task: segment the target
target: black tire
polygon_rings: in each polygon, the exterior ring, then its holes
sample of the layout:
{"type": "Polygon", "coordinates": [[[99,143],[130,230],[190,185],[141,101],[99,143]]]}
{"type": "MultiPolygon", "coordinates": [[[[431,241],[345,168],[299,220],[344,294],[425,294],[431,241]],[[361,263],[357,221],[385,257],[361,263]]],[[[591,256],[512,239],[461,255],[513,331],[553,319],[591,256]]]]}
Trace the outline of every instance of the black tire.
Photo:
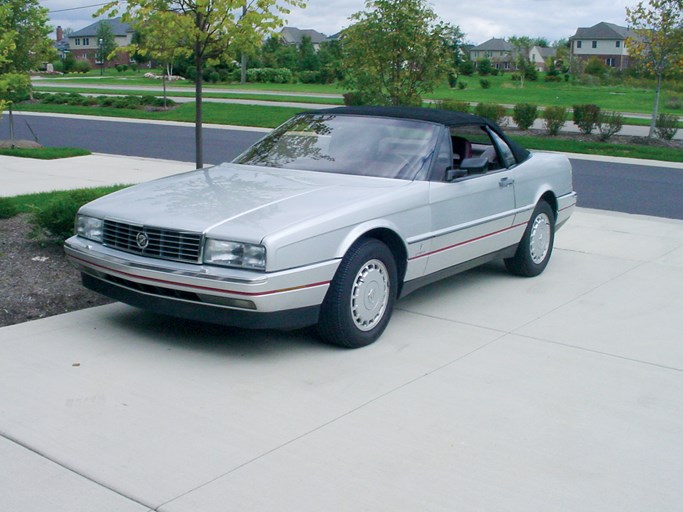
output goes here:
{"type": "Polygon", "coordinates": [[[318,325],[318,331],[323,340],[329,343],[348,348],[359,348],[370,344],[377,340],[386,327],[392,314],[397,294],[397,270],[393,255],[387,246],[378,240],[369,238],[357,241],[348,251],[342,260],[323,302],[318,325]]]}
{"type": "Polygon", "coordinates": [[[548,264],[553,250],[555,231],[555,214],[550,205],[542,199],[536,206],[515,254],[512,258],[505,259],[506,268],[513,274],[526,277],[533,277],[542,273],[548,264]]]}

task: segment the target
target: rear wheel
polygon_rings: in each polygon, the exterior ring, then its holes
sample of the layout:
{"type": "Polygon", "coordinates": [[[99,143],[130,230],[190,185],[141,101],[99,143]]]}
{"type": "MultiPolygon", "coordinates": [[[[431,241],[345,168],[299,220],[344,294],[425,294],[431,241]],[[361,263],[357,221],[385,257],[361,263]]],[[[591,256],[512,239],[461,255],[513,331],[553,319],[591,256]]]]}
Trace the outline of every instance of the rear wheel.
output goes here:
{"type": "Polygon", "coordinates": [[[344,257],[331,284],[321,308],[321,312],[318,330],[322,338],[330,343],[349,348],[358,348],[371,344],[382,334],[390,319],[396,298],[397,282],[397,272],[394,257],[386,245],[375,239],[361,239],[352,246],[344,257]]]}
{"type": "Polygon", "coordinates": [[[505,260],[506,268],[512,273],[526,277],[536,276],[543,272],[549,261],[554,244],[555,226],[555,215],[549,204],[542,200],[537,205],[532,215],[523,237],[514,256],[505,260]]]}

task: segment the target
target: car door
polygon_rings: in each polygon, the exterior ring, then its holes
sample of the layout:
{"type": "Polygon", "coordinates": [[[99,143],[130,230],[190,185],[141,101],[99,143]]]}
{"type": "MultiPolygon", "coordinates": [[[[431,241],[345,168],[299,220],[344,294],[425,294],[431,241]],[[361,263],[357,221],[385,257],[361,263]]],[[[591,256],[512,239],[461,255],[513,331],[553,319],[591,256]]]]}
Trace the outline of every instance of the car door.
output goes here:
{"type": "Polygon", "coordinates": [[[430,184],[430,198],[431,228],[426,269],[427,274],[442,270],[500,250],[518,243],[520,236],[513,224],[515,212],[514,171],[514,156],[511,162],[499,147],[494,133],[486,128],[481,128],[486,136],[475,145],[479,151],[485,150],[491,157],[491,169],[479,174],[473,174],[451,181],[435,181],[430,184]]]}

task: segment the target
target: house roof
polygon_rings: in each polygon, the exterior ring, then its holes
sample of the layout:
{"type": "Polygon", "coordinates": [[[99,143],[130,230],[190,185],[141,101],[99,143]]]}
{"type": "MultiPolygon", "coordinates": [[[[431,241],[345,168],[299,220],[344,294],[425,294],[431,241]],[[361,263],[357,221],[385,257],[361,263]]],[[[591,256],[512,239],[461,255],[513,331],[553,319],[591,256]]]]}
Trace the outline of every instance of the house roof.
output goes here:
{"type": "Polygon", "coordinates": [[[538,52],[543,58],[554,57],[556,54],[556,50],[555,48],[545,47],[535,46],[535,49],[536,47],[538,52]]]}
{"type": "Polygon", "coordinates": [[[323,42],[327,39],[327,36],[321,33],[311,29],[299,29],[295,27],[285,27],[281,30],[280,35],[284,42],[288,44],[294,44],[298,45],[301,43],[303,36],[308,36],[313,44],[319,44],[323,42]]]}
{"type": "Polygon", "coordinates": [[[574,35],[569,39],[597,39],[620,40],[624,40],[628,37],[634,35],[632,31],[625,27],[610,23],[605,22],[601,22],[591,27],[579,27],[574,35]]]}
{"type": "Polygon", "coordinates": [[[99,20],[96,22],[70,34],[68,38],[81,37],[93,37],[97,36],[97,31],[100,23],[106,23],[110,25],[114,36],[124,36],[133,31],[131,24],[122,22],[120,18],[115,18],[113,19],[107,19],[99,20]]]}
{"type": "Polygon", "coordinates": [[[471,48],[471,51],[504,51],[511,52],[515,49],[511,44],[503,39],[493,38],[475,47],[471,48]]]}

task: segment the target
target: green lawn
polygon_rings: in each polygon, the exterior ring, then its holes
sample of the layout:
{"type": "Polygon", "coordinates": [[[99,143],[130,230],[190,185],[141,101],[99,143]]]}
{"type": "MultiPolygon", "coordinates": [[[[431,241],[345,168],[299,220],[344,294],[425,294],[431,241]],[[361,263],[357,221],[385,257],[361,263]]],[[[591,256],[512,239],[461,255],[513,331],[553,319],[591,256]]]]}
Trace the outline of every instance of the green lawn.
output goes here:
{"type": "Polygon", "coordinates": [[[0,155],[48,160],[89,155],[92,153],[87,150],[79,148],[59,147],[44,147],[40,148],[0,148],[0,155]]]}
{"type": "MultiPolygon", "coordinates": [[[[302,110],[295,108],[266,106],[231,104],[205,103],[203,107],[203,119],[205,123],[274,128],[302,110]]],[[[171,121],[194,122],[195,118],[195,103],[189,103],[183,104],[172,110],[164,111],[151,111],[100,107],[87,107],[62,105],[22,103],[15,106],[15,111],[22,111],[77,114],[84,115],[161,120],[171,121]]]]}
{"type": "MultiPolygon", "coordinates": [[[[483,89],[480,85],[480,78],[477,74],[470,77],[461,76],[460,81],[468,84],[466,89],[451,89],[445,84],[437,88],[433,93],[426,95],[426,99],[452,99],[471,102],[483,102],[509,104],[532,103],[542,106],[558,105],[570,108],[576,104],[594,103],[606,110],[613,110],[647,114],[651,112],[654,100],[654,88],[631,87],[626,85],[612,86],[592,86],[580,85],[569,82],[547,83],[542,78],[535,82],[526,81],[523,89],[518,82],[512,82],[510,73],[501,75],[484,77],[491,83],[490,89],[483,89]]],[[[225,84],[205,84],[205,90],[208,94],[215,88],[250,91],[257,95],[263,91],[287,92],[292,93],[291,98],[300,95],[321,93],[338,95],[347,92],[337,84],[326,85],[318,84],[249,84],[227,83],[225,84]]],[[[113,77],[97,80],[80,77],[76,79],[59,79],[45,80],[35,84],[40,87],[47,87],[51,83],[118,85],[134,86],[143,85],[160,85],[158,81],[154,81],[138,77],[113,77]]],[[[681,93],[674,93],[665,89],[661,104],[662,111],[683,116],[683,109],[674,110],[666,107],[666,99],[673,96],[681,97],[681,93]]],[[[193,88],[192,82],[173,82],[174,87],[193,88]]]]}

